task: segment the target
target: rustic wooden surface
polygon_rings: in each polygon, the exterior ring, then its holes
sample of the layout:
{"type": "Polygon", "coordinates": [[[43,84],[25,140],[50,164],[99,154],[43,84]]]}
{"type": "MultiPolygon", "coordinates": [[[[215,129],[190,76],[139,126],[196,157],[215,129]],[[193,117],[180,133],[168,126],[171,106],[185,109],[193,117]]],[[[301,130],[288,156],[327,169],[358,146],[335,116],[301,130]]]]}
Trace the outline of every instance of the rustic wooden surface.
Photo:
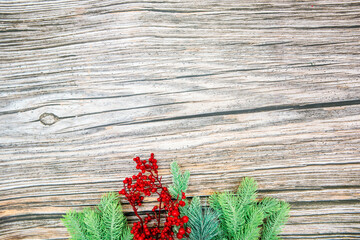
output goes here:
{"type": "Polygon", "coordinates": [[[78,209],[96,204],[103,193],[120,189],[122,179],[136,172],[131,160],[136,154],[146,158],[152,152],[156,153],[166,183],[170,183],[169,164],[176,159],[183,169],[191,170],[189,195],[207,196],[215,191],[235,189],[243,176],[252,176],[260,183],[260,196],[269,195],[288,201],[292,204],[291,217],[282,234],[283,239],[359,239],[360,233],[360,1],[297,1],[293,0],[273,1],[214,0],[202,1],[179,0],[159,1],[76,1],[64,0],[50,1],[0,0],[0,239],[67,239],[67,233],[59,219],[70,208],[78,209]]]}

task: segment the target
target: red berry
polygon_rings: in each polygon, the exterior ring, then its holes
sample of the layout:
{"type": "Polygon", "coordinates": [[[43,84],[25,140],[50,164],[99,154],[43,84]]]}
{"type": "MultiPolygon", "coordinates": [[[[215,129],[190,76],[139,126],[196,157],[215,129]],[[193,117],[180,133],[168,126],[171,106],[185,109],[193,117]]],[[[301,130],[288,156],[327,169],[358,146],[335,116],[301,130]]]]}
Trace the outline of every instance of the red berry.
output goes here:
{"type": "Polygon", "coordinates": [[[186,233],[190,234],[191,232],[191,228],[189,227],[186,228],[186,233]]]}
{"type": "Polygon", "coordinates": [[[183,239],[188,231],[192,231],[188,228],[184,228],[184,222],[188,222],[188,218],[180,218],[179,207],[185,206],[186,202],[180,199],[185,199],[185,193],[182,193],[177,200],[173,200],[167,188],[163,186],[157,170],[158,168],[157,161],[152,153],[148,161],[136,157],[133,159],[136,163],[136,167],[140,171],[131,177],[124,180],[125,188],[118,192],[119,194],[123,194],[134,209],[135,207],[141,206],[145,196],[149,196],[153,193],[159,193],[157,199],[161,203],[162,209],[165,213],[159,211],[159,205],[155,205],[152,209],[152,213],[147,214],[147,215],[142,222],[141,217],[139,221],[134,223],[130,232],[134,235],[134,240],[168,240],[174,238],[173,226],[180,226],[180,229],[177,235],[178,239],[183,239]],[[162,227],[157,221],[157,216],[165,214],[165,221],[162,227]],[[148,223],[152,227],[148,228],[148,223]],[[150,174],[145,175],[146,171],[150,174]],[[153,223],[152,220],[156,220],[153,223]]]}
{"type": "Polygon", "coordinates": [[[187,216],[183,216],[181,220],[182,220],[183,223],[187,223],[189,219],[187,216]]]}
{"type": "Polygon", "coordinates": [[[172,214],[174,217],[178,217],[179,216],[179,212],[174,210],[172,213],[172,214]]]}

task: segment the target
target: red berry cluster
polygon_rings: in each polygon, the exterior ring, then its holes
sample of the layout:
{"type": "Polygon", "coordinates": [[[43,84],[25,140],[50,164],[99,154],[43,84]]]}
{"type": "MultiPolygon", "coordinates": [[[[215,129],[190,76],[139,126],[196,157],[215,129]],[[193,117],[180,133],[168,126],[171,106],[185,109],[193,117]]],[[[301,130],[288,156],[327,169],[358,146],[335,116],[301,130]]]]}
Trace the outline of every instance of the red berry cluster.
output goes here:
{"type": "Polygon", "coordinates": [[[140,170],[138,174],[126,179],[123,181],[124,187],[119,193],[120,195],[124,195],[132,207],[135,214],[139,219],[139,221],[134,223],[131,232],[134,236],[134,240],[173,240],[174,238],[173,226],[180,226],[178,233],[176,236],[179,239],[186,238],[191,231],[189,227],[184,228],[184,224],[188,222],[189,218],[186,216],[181,217],[180,215],[179,208],[186,205],[185,201],[183,201],[186,197],[183,192],[180,200],[179,197],[175,200],[173,200],[167,188],[162,186],[161,179],[158,175],[158,165],[153,153],[151,155],[148,161],[142,160],[138,157],[133,159],[137,164],[136,168],[140,170]],[[158,205],[155,205],[152,210],[152,214],[147,213],[147,217],[143,219],[138,215],[138,207],[142,205],[145,196],[149,196],[154,193],[158,195],[158,205]],[[165,222],[163,228],[160,227],[162,215],[165,217],[165,222]]]}

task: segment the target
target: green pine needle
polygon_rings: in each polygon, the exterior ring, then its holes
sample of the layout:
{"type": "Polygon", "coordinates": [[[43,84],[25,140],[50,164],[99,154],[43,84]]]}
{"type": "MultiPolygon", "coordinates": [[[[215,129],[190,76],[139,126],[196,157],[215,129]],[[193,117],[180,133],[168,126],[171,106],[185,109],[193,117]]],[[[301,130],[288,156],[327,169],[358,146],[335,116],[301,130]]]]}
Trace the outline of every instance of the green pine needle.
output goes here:
{"type": "Polygon", "coordinates": [[[87,208],[79,213],[69,210],[62,220],[64,224],[67,228],[72,240],[130,240],[134,237],[130,232],[126,219],[122,212],[122,208],[120,204],[118,195],[115,193],[108,193],[102,197],[98,207],[94,209],[87,208]]]}
{"type": "Polygon", "coordinates": [[[268,197],[266,197],[260,202],[259,203],[259,207],[261,208],[265,215],[265,217],[267,217],[272,214],[273,214],[279,210],[280,208],[280,201],[276,199],[268,197]]]}
{"type": "Polygon", "coordinates": [[[130,233],[130,227],[128,226],[127,225],[125,229],[124,229],[122,234],[120,240],[132,240],[133,238],[133,234],[130,233]]]}
{"type": "MultiPolygon", "coordinates": [[[[186,225],[192,229],[191,233],[189,237],[190,240],[213,240],[217,239],[220,234],[218,215],[216,212],[209,208],[203,208],[200,203],[200,198],[195,196],[189,204],[185,198],[186,205],[180,209],[182,217],[185,215],[189,217],[189,221],[186,225]]],[[[169,188],[170,193],[172,197],[177,198],[182,195],[182,192],[186,193],[187,188],[190,175],[189,170],[182,173],[178,164],[174,161],[171,165],[171,171],[173,178],[173,184],[169,188]]],[[[175,231],[179,230],[175,227],[175,231]]]]}
{"type": "Polygon", "coordinates": [[[218,215],[216,212],[209,208],[203,208],[200,203],[200,197],[194,197],[191,202],[187,212],[187,215],[189,218],[188,226],[190,227],[192,231],[189,237],[190,240],[211,240],[216,239],[220,235],[218,215]]]}
{"type": "Polygon", "coordinates": [[[241,240],[254,240],[259,239],[260,235],[260,228],[259,226],[263,223],[264,215],[263,211],[258,207],[254,204],[253,205],[247,206],[245,211],[246,221],[246,222],[242,229],[242,233],[240,237],[241,240]]]}
{"type": "Polygon", "coordinates": [[[287,202],[279,201],[279,206],[278,210],[273,213],[267,218],[266,222],[263,227],[262,235],[261,236],[261,240],[276,240],[280,238],[277,235],[281,232],[281,229],[283,225],[287,220],[289,216],[290,206],[287,202]]]}
{"type": "Polygon", "coordinates": [[[189,178],[190,176],[190,172],[188,171],[183,172],[185,173],[181,173],[180,168],[177,162],[175,160],[171,165],[171,171],[173,178],[173,184],[169,186],[169,191],[172,196],[172,197],[176,198],[179,196],[181,197],[182,192],[186,192],[188,185],[189,178]]]}
{"type": "Polygon", "coordinates": [[[286,202],[281,202],[275,199],[269,198],[265,198],[259,202],[256,200],[257,194],[257,184],[255,180],[251,178],[244,178],[235,194],[230,192],[216,193],[209,197],[209,202],[211,207],[219,214],[220,224],[220,229],[222,232],[222,239],[231,240],[256,240],[260,238],[266,240],[273,240],[278,239],[277,235],[281,232],[281,227],[286,221],[289,210],[289,206],[286,202]]]}
{"type": "Polygon", "coordinates": [[[122,210],[118,197],[115,193],[111,193],[106,195],[101,199],[101,201],[99,205],[99,209],[102,213],[102,227],[104,230],[105,235],[104,238],[106,240],[115,240],[119,239],[122,234],[122,230],[125,226],[126,222],[126,220],[123,214],[122,215],[122,210]]]}
{"type": "Polygon", "coordinates": [[[233,194],[229,192],[225,192],[218,195],[218,203],[217,203],[220,207],[220,211],[217,212],[220,214],[220,219],[222,224],[222,230],[227,238],[232,239],[239,239],[241,234],[241,229],[245,223],[244,212],[244,205],[242,205],[239,196],[233,194]]]}
{"type": "MultiPolygon", "coordinates": [[[[223,233],[225,238],[237,240],[241,239],[244,234],[245,229],[247,234],[249,232],[254,233],[259,230],[253,231],[246,230],[245,227],[248,228],[250,227],[246,225],[246,211],[247,207],[255,201],[257,193],[257,184],[255,180],[251,178],[244,178],[242,182],[237,191],[237,195],[229,192],[220,193],[212,195],[209,200],[210,206],[220,215],[221,229],[223,233]]],[[[255,224],[257,222],[254,220],[255,224]]]]}
{"type": "Polygon", "coordinates": [[[245,177],[241,183],[237,191],[237,193],[240,197],[241,201],[241,203],[243,206],[247,205],[251,203],[256,200],[257,194],[257,185],[256,181],[252,178],[245,177]]]}
{"type": "Polygon", "coordinates": [[[89,209],[91,208],[87,208],[83,210],[84,216],[84,222],[87,228],[88,235],[94,240],[101,240],[102,234],[101,224],[100,219],[100,212],[95,210],[89,209]]]}
{"type": "Polygon", "coordinates": [[[75,211],[69,210],[65,216],[64,214],[62,221],[63,223],[66,227],[70,235],[72,240],[87,240],[86,231],[86,227],[84,221],[84,215],[83,213],[79,213],[74,210],[75,211]]]}

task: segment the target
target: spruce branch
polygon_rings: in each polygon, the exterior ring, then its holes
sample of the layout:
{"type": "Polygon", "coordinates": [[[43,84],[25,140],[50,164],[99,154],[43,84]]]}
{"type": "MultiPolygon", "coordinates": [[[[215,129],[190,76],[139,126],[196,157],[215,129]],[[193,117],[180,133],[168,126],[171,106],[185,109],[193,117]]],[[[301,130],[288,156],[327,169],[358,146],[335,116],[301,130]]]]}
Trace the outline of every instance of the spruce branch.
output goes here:
{"type": "Polygon", "coordinates": [[[114,193],[109,193],[103,197],[99,205],[99,208],[102,213],[102,227],[104,231],[104,240],[115,240],[119,239],[122,234],[122,230],[125,226],[126,224],[126,220],[124,215],[123,215],[121,206],[119,203],[119,196],[114,193]]]}
{"type": "Polygon", "coordinates": [[[280,201],[276,199],[269,197],[265,197],[265,198],[261,200],[258,204],[258,205],[262,210],[264,212],[264,216],[265,218],[278,211],[279,211],[280,207],[280,201]]]}
{"type": "Polygon", "coordinates": [[[280,205],[277,211],[273,212],[267,219],[263,227],[263,230],[261,236],[261,240],[276,240],[280,238],[277,235],[281,232],[282,225],[283,226],[287,220],[289,216],[290,206],[287,202],[279,201],[279,205],[280,205]]]}
{"type": "Polygon", "coordinates": [[[129,226],[126,226],[124,229],[122,234],[120,240],[132,240],[133,238],[133,234],[131,234],[129,226]]]}
{"type": "Polygon", "coordinates": [[[69,210],[66,215],[65,214],[61,220],[66,227],[70,235],[72,240],[87,240],[86,231],[86,227],[84,221],[84,214],[82,213],[77,212],[74,210],[69,210]]]}
{"type": "Polygon", "coordinates": [[[261,208],[257,207],[255,203],[251,205],[247,206],[245,212],[246,222],[242,229],[242,233],[240,239],[243,240],[255,240],[259,239],[260,235],[260,228],[259,226],[263,223],[264,215],[263,210],[262,212],[261,208]]]}
{"type": "Polygon", "coordinates": [[[190,240],[211,240],[215,239],[220,235],[219,222],[218,218],[219,216],[215,211],[209,208],[201,206],[200,199],[199,197],[194,197],[191,202],[189,207],[187,213],[189,217],[189,221],[188,225],[192,230],[192,231],[189,237],[190,240]]]}
{"type": "MultiPolygon", "coordinates": [[[[186,226],[191,228],[191,232],[189,236],[189,240],[213,240],[217,239],[220,234],[219,221],[218,219],[219,215],[213,210],[209,208],[203,207],[201,205],[199,197],[194,197],[190,203],[185,199],[186,204],[181,210],[181,215],[185,215],[189,217],[189,221],[186,226]]],[[[187,188],[190,175],[189,170],[182,173],[179,166],[175,160],[171,165],[171,171],[173,178],[173,184],[169,188],[172,197],[176,198],[182,194],[182,192],[186,193],[187,188]]]]}
{"type": "Polygon", "coordinates": [[[176,198],[179,196],[181,196],[182,192],[186,193],[187,188],[190,175],[190,172],[188,171],[183,172],[185,173],[181,173],[180,167],[176,161],[175,161],[171,163],[171,171],[173,178],[173,184],[169,186],[169,191],[172,196],[172,197],[176,198]]]}
{"type": "Polygon", "coordinates": [[[220,205],[222,209],[222,214],[223,226],[224,224],[223,230],[228,238],[233,239],[239,239],[241,234],[241,230],[245,222],[244,213],[244,206],[237,195],[228,192],[220,195],[220,205]]]}
{"type": "Polygon", "coordinates": [[[84,216],[84,222],[86,226],[88,235],[91,239],[96,240],[102,240],[102,232],[100,218],[100,212],[95,210],[89,209],[91,208],[87,208],[83,210],[84,216]]]}
{"type": "Polygon", "coordinates": [[[282,226],[286,221],[289,208],[289,204],[270,198],[265,198],[261,201],[256,201],[257,193],[257,184],[255,180],[251,178],[244,178],[237,190],[236,195],[230,192],[216,193],[210,196],[209,201],[211,207],[219,214],[220,226],[222,233],[222,238],[228,240],[258,240],[261,234],[261,239],[268,240],[273,240],[278,239],[277,235],[280,231],[282,226]],[[263,225],[263,231],[260,230],[263,225]]]}
{"type": "Polygon", "coordinates": [[[122,208],[120,204],[118,195],[115,193],[109,193],[102,196],[101,200],[97,208],[93,209],[89,208],[85,208],[82,212],[78,212],[69,210],[62,220],[70,235],[72,240],[131,240],[133,237],[127,224],[126,219],[122,212],[122,208]]]}
{"type": "Polygon", "coordinates": [[[256,200],[257,194],[257,182],[252,178],[245,177],[242,181],[237,191],[237,194],[240,196],[241,202],[242,205],[245,206],[252,203],[252,202],[256,200]]]}

